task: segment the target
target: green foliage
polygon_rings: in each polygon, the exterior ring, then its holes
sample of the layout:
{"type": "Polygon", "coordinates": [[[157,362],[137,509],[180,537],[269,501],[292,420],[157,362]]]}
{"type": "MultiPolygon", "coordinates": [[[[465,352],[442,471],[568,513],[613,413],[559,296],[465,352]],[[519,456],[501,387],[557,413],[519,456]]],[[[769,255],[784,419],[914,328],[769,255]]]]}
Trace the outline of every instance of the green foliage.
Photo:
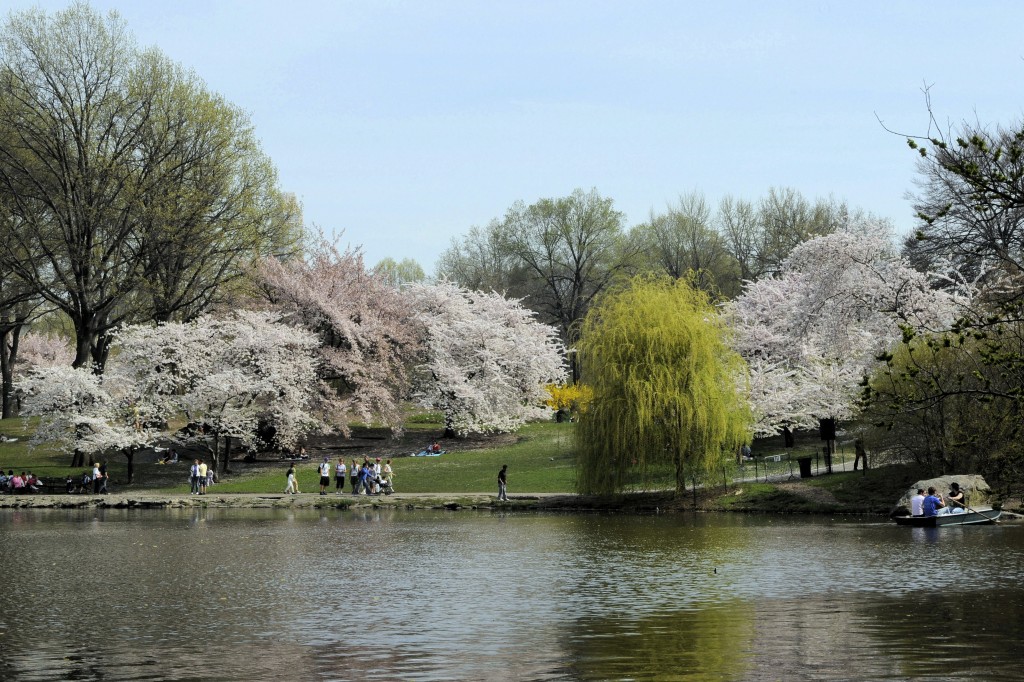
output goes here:
{"type": "Polygon", "coordinates": [[[624,490],[631,480],[639,480],[642,488],[661,467],[672,467],[676,490],[681,492],[687,479],[715,470],[747,439],[750,416],[739,390],[743,361],[725,345],[725,328],[706,293],[697,290],[686,281],[644,277],[633,279],[625,289],[608,294],[587,316],[578,348],[584,379],[595,393],[588,411],[582,415],[578,430],[579,490],[584,493],[605,494],[624,490]]]}
{"type": "Polygon", "coordinates": [[[1021,330],[1019,324],[1000,324],[974,333],[919,336],[907,339],[889,355],[885,365],[871,379],[863,392],[867,405],[864,417],[878,429],[872,438],[891,460],[920,464],[935,475],[951,472],[978,472],[998,480],[1019,479],[1024,470],[1024,451],[1020,446],[1022,406],[1021,383],[1024,379],[1024,345],[1018,335],[1021,330]]]}

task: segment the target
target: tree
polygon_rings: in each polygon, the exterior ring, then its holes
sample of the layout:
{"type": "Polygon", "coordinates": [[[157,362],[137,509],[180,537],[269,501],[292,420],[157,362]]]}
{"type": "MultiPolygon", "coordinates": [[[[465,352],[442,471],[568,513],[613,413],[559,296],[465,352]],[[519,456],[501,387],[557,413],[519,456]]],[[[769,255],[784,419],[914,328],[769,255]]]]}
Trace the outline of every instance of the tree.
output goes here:
{"type": "Polygon", "coordinates": [[[661,468],[672,467],[678,493],[685,488],[686,477],[713,470],[747,438],[749,422],[741,388],[743,360],[726,345],[727,329],[706,293],[694,288],[688,281],[663,278],[636,278],[624,289],[607,294],[587,315],[578,347],[584,380],[593,390],[593,397],[577,428],[578,484],[581,492],[605,494],[620,491],[637,479],[644,486],[654,479],[661,468]]]}
{"type": "Polygon", "coordinates": [[[882,426],[895,451],[937,467],[971,466],[1003,480],[1019,480],[1024,465],[1019,428],[1024,410],[1024,295],[1024,123],[988,128],[974,122],[943,130],[936,124],[927,90],[925,94],[931,126],[926,136],[906,136],[909,147],[918,155],[919,191],[913,198],[920,225],[904,245],[904,255],[920,267],[957,267],[977,288],[956,324],[945,334],[907,335],[866,388],[873,420],[882,426]]]}
{"type": "Polygon", "coordinates": [[[378,262],[373,269],[374,274],[381,276],[393,287],[399,288],[405,284],[424,281],[426,277],[425,272],[415,259],[406,258],[399,262],[395,261],[393,258],[387,257],[378,262]]]}
{"type": "Polygon", "coordinates": [[[277,191],[275,170],[259,149],[247,115],[208,90],[197,77],[166,59],[156,49],[140,50],[116,13],[103,18],[83,3],[51,16],[38,9],[12,14],[0,34],[0,204],[9,216],[0,245],[0,259],[41,297],[68,316],[76,331],[76,367],[92,363],[101,369],[107,357],[113,328],[136,321],[193,317],[214,299],[219,289],[258,257],[288,247],[294,234],[297,204],[277,191]]]}
{"type": "Polygon", "coordinates": [[[494,293],[473,292],[446,281],[433,285],[417,284],[409,287],[408,291],[424,333],[425,361],[417,369],[417,397],[421,405],[444,411],[447,436],[464,435],[471,432],[514,431],[529,419],[541,418],[550,414],[544,403],[549,396],[544,385],[565,380],[564,351],[553,327],[535,321],[533,312],[523,307],[520,301],[494,293]]]}
{"type": "Polygon", "coordinates": [[[936,331],[948,328],[966,304],[965,292],[959,293],[952,275],[918,272],[896,254],[886,223],[857,223],[827,236],[814,238],[797,247],[784,262],[780,274],[751,282],[727,310],[734,330],[733,344],[750,366],[750,393],[756,421],[754,432],[762,436],[780,432],[783,426],[810,428],[823,418],[848,419],[857,414],[863,378],[878,366],[878,359],[902,339],[905,330],[936,331]],[[951,286],[948,291],[936,286],[937,282],[951,286]]]}
{"type": "Polygon", "coordinates": [[[148,420],[162,420],[175,413],[183,413],[194,429],[188,438],[204,445],[210,452],[213,470],[229,471],[228,457],[221,459],[222,445],[230,438],[247,448],[265,444],[290,449],[307,432],[321,427],[316,417],[318,388],[316,349],[319,341],[307,331],[279,323],[277,314],[240,311],[221,319],[204,316],[192,322],[131,326],[118,335],[118,356],[108,372],[132,389],[139,403],[151,406],[143,415],[148,420]],[[262,442],[258,430],[261,421],[274,429],[273,443],[262,442]]]}
{"type": "Polygon", "coordinates": [[[324,396],[324,409],[329,421],[344,433],[349,433],[349,424],[355,421],[369,424],[379,420],[398,433],[402,427],[401,401],[407,396],[410,384],[407,366],[419,357],[419,332],[412,322],[413,312],[407,299],[384,275],[367,272],[359,250],[339,251],[336,245],[321,236],[311,244],[305,259],[267,259],[259,267],[256,277],[263,289],[266,304],[281,315],[284,322],[309,330],[319,338],[320,374],[329,387],[324,396]]]}
{"type": "Polygon", "coordinates": [[[756,204],[727,197],[720,203],[719,220],[723,236],[739,266],[742,280],[753,280],[778,272],[783,261],[796,246],[814,237],[830,234],[854,217],[859,220],[863,217],[858,211],[853,217],[844,202],[818,199],[812,203],[793,188],[773,188],[756,204]]]}
{"type": "Polygon", "coordinates": [[[528,278],[524,276],[524,267],[505,242],[500,221],[494,220],[485,229],[475,226],[461,239],[453,238],[450,247],[442,253],[436,267],[436,281],[447,280],[472,290],[507,292],[513,289],[525,290],[528,278]]]}
{"type": "Polygon", "coordinates": [[[532,283],[522,290],[510,289],[509,294],[525,298],[542,314],[542,320],[557,325],[566,344],[571,347],[578,337],[578,327],[592,302],[619,274],[624,274],[636,248],[625,239],[623,214],[615,210],[611,199],[601,197],[595,189],[587,192],[577,189],[568,197],[540,200],[528,207],[520,201],[510,208],[501,223],[500,232],[503,244],[529,274],[532,283]]]}
{"type": "Polygon", "coordinates": [[[662,272],[673,278],[691,277],[695,285],[716,297],[719,293],[729,298],[738,293],[740,285],[738,264],[728,250],[726,242],[713,225],[711,209],[702,194],[693,193],[683,196],[663,214],[652,213],[647,223],[636,226],[630,235],[641,242],[637,252],[645,255],[650,268],[656,272],[662,272]]]}
{"type": "Polygon", "coordinates": [[[74,451],[71,467],[79,467],[90,461],[97,461],[110,450],[122,451],[128,459],[128,482],[133,480],[133,455],[139,449],[152,446],[159,433],[138,409],[132,398],[131,387],[119,382],[110,382],[86,369],[67,366],[36,367],[18,382],[23,395],[23,411],[26,416],[40,416],[31,441],[35,444],[47,443],[74,451]],[[129,388],[128,395],[121,391],[129,388]]]}
{"type": "Polygon", "coordinates": [[[990,130],[979,125],[964,123],[956,130],[940,131],[937,126],[929,137],[907,137],[908,145],[918,153],[918,193],[912,197],[920,224],[905,244],[907,255],[924,265],[948,260],[954,263],[965,275],[985,284],[1001,287],[1005,296],[1019,297],[1021,289],[1018,282],[1006,288],[1004,278],[1018,279],[1024,268],[1024,123],[990,130]]]}
{"type": "Polygon", "coordinates": [[[876,437],[894,461],[911,461],[927,467],[938,475],[950,471],[977,471],[996,481],[1019,481],[1024,473],[1024,448],[1021,444],[1024,412],[1021,397],[1024,384],[1024,368],[992,360],[1011,352],[1020,355],[1024,347],[1020,329],[1004,328],[999,335],[998,351],[988,339],[960,333],[910,335],[890,353],[865,387],[865,419],[879,428],[876,437]]]}

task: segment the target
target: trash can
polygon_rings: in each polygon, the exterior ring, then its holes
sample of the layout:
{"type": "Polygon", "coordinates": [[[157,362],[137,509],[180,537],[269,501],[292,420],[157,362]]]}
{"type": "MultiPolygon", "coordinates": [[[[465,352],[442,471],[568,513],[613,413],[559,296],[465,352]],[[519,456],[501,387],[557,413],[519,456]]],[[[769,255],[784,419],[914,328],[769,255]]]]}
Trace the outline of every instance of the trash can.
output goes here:
{"type": "Polygon", "coordinates": [[[802,457],[797,459],[799,466],[801,478],[808,478],[812,477],[811,466],[812,457],[802,457]]]}

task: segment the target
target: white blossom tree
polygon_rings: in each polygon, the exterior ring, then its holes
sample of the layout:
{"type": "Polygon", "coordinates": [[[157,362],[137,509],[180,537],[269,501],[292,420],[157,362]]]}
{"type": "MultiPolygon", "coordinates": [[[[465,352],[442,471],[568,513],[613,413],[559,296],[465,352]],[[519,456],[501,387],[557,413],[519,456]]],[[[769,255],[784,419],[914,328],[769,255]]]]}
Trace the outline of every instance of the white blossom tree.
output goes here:
{"type": "Polygon", "coordinates": [[[417,368],[417,397],[422,405],[444,411],[447,434],[515,430],[528,420],[550,414],[544,403],[548,395],[545,385],[564,381],[566,374],[564,351],[555,328],[535,321],[533,312],[523,307],[518,299],[507,299],[499,294],[468,291],[446,280],[436,284],[413,284],[406,289],[418,312],[416,317],[423,329],[426,361],[417,368]]]}
{"type": "Polygon", "coordinates": [[[74,451],[71,466],[78,467],[87,463],[86,456],[95,461],[113,450],[121,452],[128,458],[128,481],[133,479],[133,455],[139,449],[151,446],[160,435],[160,431],[142,417],[136,406],[135,387],[122,381],[97,375],[87,368],[72,368],[68,365],[37,367],[19,380],[18,385],[23,394],[23,415],[40,417],[31,441],[35,445],[44,443],[74,451]]]}
{"type": "Polygon", "coordinates": [[[290,448],[309,430],[320,428],[321,423],[314,415],[318,412],[317,339],[304,330],[280,323],[275,313],[240,311],[221,319],[202,317],[191,323],[130,327],[118,335],[116,356],[106,372],[134,387],[141,403],[146,405],[145,413],[154,419],[180,411],[195,428],[191,438],[208,448],[215,471],[222,461],[221,470],[228,471],[228,458],[221,459],[222,445],[230,438],[247,448],[262,444],[257,431],[261,421],[273,427],[275,446],[290,448]]]}
{"type": "Polygon", "coordinates": [[[275,445],[292,447],[303,434],[321,426],[316,418],[318,387],[316,350],[319,342],[312,334],[278,322],[276,314],[241,311],[221,319],[202,317],[192,322],[129,326],[116,335],[113,353],[102,377],[85,368],[62,366],[34,368],[18,385],[24,395],[24,414],[41,416],[32,442],[47,442],[75,450],[72,466],[81,466],[85,456],[120,451],[129,461],[129,482],[133,477],[133,454],[158,442],[171,418],[180,414],[197,427],[192,439],[208,447],[215,471],[220,460],[221,444],[231,437],[247,447],[261,444],[257,430],[261,421],[273,427],[275,445]]]}
{"type": "Polygon", "coordinates": [[[748,362],[750,397],[756,418],[755,435],[777,434],[784,426],[811,428],[822,418],[849,419],[857,413],[862,382],[884,353],[903,337],[904,330],[933,331],[945,329],[968,303],[969,289],[948,275],[918,272],[896,253],[887,224],[876,222],[859,222],[827,236],[811,239],[797,247],[783,263],[781,274],[746,284],[743,294],[727,306],[734,330],[733,344],[748,362]]]}

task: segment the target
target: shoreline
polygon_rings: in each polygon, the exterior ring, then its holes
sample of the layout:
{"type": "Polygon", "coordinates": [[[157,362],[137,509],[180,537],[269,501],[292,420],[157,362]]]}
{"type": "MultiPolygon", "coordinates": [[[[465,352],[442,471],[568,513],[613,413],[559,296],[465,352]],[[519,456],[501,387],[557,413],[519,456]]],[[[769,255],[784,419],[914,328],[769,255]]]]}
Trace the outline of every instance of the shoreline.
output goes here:
{"type": "Polygon", "coordinates": [[[860,510],[840,511],[824,508],[816,510],[801,509],[785,512],[775,509],[753,509],[729,510],[709,508],[694,508],[688,496],[677,497],[667,492],[634,493],[603,497],[592,497],[569,493],[523,493],[510,495],[508,502],[498,502],[496,493],[395,493],[391,495],[356,496],[349,494],[321,496],[317,493],[284,494],[280,493],[213,493],[202,495],[138,492],[134,493],[0,495],[0,509],[231,509],[328,509],[349,510],[372,509],[592,512],[644,514],[725,511],[735,513],[787,513],[803,515],[841,514],[885,518],[882,514],[860,510]]]}
{"type": "MultiPolygon", "coordinates": [[[[526,493],[511,495],[508,502],[499,502],[495,493],[396,493],[390,496],[302,493],[293,495],[273,493],[220,493],[201,495],[136,492],[138,493],[0,495],[0,510],[146,509],[314,509],[360,510],[373,509],[438,510],[600,512],[608,513],[650,514],[712,512],[777,514],[811,516],[853,516],[889,520],[889,514],[859,509],[838,509],[834,507],[786,509],[748,507],[733,509],[710,507],[694,507],[687,496],[677,497],[670,493],[636,493],[605,497],[590,497],[569,493],[526,493]]],[[[1004,509],[1000,521],[1021,522],[1024,516],[1004,509]]]]}
{"type": "Polygon", "coordinates": [[[524,509],[581,508],[578,495],[545,493],[512,495],[507,503],[499,503],[495,493],[396,493],[392,495],[371,496],[346,494],[321,496],[317,493],[283,494],[269,493],[213,493],[204,495],[140,493],[0,495],[0,509],[155,509],[178,508],[314,508],[356,509],[379,508],[432,509],[524,509]]]}

